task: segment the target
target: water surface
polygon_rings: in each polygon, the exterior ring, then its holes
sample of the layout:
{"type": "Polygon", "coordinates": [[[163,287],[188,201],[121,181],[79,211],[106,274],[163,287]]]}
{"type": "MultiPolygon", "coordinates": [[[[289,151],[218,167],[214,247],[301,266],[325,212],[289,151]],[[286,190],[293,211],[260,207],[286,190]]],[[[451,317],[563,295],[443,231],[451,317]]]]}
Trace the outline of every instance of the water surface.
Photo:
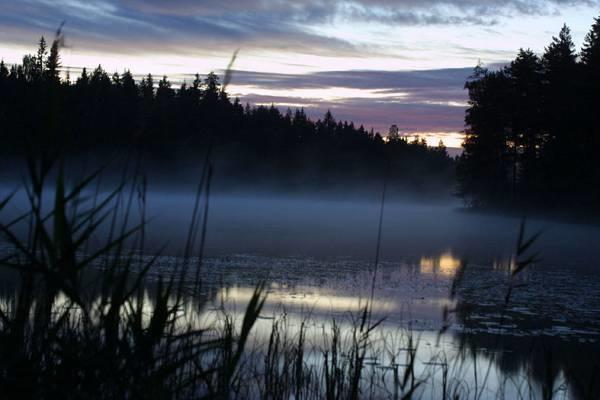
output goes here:
{"type": "MultiPolygon", "coordinates": [[[[360,198],[250,194],[217,194],[210,198],[205,255],[202,265],[203,290],[213,304],[204,311],[209,313],[223,305],[231,312],[241,314],[257,283],[266,281],[269,297],[256,328],[257,340],[266,339],[272,323],[285,314],[293,331],[302,321],[311,320],[313,341],[319,341],[324,328],[334,319],[350,328],[371,295],[374,318],[385,318],[380,334],[388,337],[409,332],[419,337],[419,368],[440,374],[439,365],[456,365],[456,360],[466,357],[461,375],[465,384],[476,385],[475,371],[493,366],[488,391],[481,398],[495,398],[495,391],[508,382],[527,382],[535,393],[540,393],[549,367],[556,371],[556,398],[584,398],[585,386],[594,380],[590,374],[600,358],[600,249],[598,242],[600,227],[564,223],[534,218],[527,221],[527,233],[543,232],[532,248],[541,258],[518,276],[509,303],[505,299],[520,221],[517,217],[465,212],[458,201],[420,201],[393,198],[385,204],[379,266],[374,265],[380,204],[378,195],[360,198]],[[449,293],[462,265],[465,272],[454,297],[449,293]],[[580,376],[583,383],[569,382],[561,387],[568,375],[580,376]],[[446,357],[444,363],[434,362],[441,353],[446,357]]],[[[168,269],[182,252],[193,209],[193,195],[186,192],[156,192],[148,193],[146,214],[153,218],[147,228],[148,255],[165,243],[169,243],[154,272],[168,269]]],[[[25,208],[22,193],[6,212],[14,214],[25,208]]],[[[389,361],[382,352],[373,356],[373,366],[384,368],[389,361]]],[[[519,392],[518,386],[503,389],[509,398],[519,392]]]]}

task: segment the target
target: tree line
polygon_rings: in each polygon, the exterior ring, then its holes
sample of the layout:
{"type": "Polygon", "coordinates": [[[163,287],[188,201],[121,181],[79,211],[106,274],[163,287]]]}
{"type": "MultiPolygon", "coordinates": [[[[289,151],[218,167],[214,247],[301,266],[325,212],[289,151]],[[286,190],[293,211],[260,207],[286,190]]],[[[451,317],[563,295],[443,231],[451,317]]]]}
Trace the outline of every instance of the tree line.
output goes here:
{"type": "Polygon", "coordinates": [[[197,74],[193,80],[174,88],[167,76],[157,79],[150,74],[137,81],[131,72],[109,74],[100,65],[91,72],[84,68],[75,81],[63,73],[59,54],[62,38],[59,32],[50,47],[42,37],[36,54],[24,56],[22,63],[10,66],[0,63],[0,122],[3,147],[0,151],[7,155],[15,155],[25,150],[35,152],[43,157],[59,152],[70,154],[105,154],[121,149],[138,149],[149,158],[162,165],[180,164],[181,159],[198,159],[207,148],[211,146],[218,167],[240,177],[276,177],[293,181],[315,181],[330,183],[346,178],[351,182],[368,182],[388,171],[392,178],[415,185],[425,185],[434,178],[441,182],[451,182],[454,166],[443,145],[429,149],[423,140],[409,141],[396,137],[391,140],[384,139],[380,134],[348,121],[337,121],[330,111],[316,121],[309,118],[303,109],[281,111],[276,107],[243,105],[238,98],[231,99],[219,77],[212,72],[204,78],[197,74]]]}
{"type": "Polygon", "coordinates": [[[498,70],[476,67],[472,76],[465,84],[469,97],[469,107],[465,113],[466,137],[463,145],[464,151],[457,163],[459,192],[470,205],[485,207],[522,207],[526,208],[598,210],[600,198],[600,87],[600,18],[596,18],[594,23],[586,37],[581,51],[577,53],[568,27],[564,25],[560,32],[545,49],[541,56],[528,49],[521,49],[510,64],[498,70]]]}

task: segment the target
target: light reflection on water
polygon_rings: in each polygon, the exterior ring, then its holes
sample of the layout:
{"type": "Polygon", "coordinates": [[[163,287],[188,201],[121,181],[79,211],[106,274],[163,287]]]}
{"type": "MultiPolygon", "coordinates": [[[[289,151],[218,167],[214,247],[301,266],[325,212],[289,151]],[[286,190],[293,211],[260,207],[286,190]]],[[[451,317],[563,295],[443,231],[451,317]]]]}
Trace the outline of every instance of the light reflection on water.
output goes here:
{"type": "MultiPolygon", "coordinates": [[[[586,279],[587,287],[577,291],[580,275],[573,271],[564,271],[558,276],[556,271],[534,268],[526,273],[508,308],[503,312],[501,307],[507,274],[504,269],[477,265],[469,266],[464,289],[453,302],[448,296],[452,280],[461,263],[460,257],[448,250],[438,254],[404,262],[383,262],[378,270],[373,301],[374,319],[385,317],[385,322],[376,331],[369,368],[388,368],[390,361],[390,342],[397,350],[410,333],[419,338],[417,372],[427,375],[437,383],[424,389],[423,398],[439,397],[439,385],[445,368],[452,368],[449,374],[457,379],[454,385],[467,385],[473,391],[476,370],[479,374],[491,367],[485,391],[479,398],[496,398],[498,390],[502,390],[506,398],[516,398],[525,388],[532,391],[535,398],[541,396],[544,377],[549,366],[547,355],[551,355],[556,398],[584,399],[581,390],[566,384],[565,371],[574,371],[583,378],[593,367],[593,360],[600,358],[598,317],[600,310],[600,286],[595,279],[586,279]],[[444,306],[457,310],[452,316],[450,330],[439,337],[444,306]]],[[[373,272],[370,263],[347,259],[325,261],[301,257],[273,258],[247,255],[206,259],[205,274],[214,307],[210,307],[193,318],[207,325],[217,324],[222,309],[239,321],[256,284],[267,279],[268,299],[254,330],[254,342],[260,348],[268,339],[274,322],[285,316],[288,334],[294,337],[302,323],[308,321],[307,339],[310,348],[319,349],[325,344],[326,335],[334,319],[343,331],[350,332],[370,294],[373,272]]]]}
{"type": "Polygon", "coordinates": [[[456,274],[461,264],[461,260],[453,255],[449,250],[436,257],[422,257],[420,260],[420,270],[421,274],[427,274],[442,275],[446,277],[454,277],[456,274]]]}
{"type": "MultiPolygon", "coordinates": [[[[358,312],[365,307],[367,303],[367,299],[353,296],[345,296],[334,293],[328,293],[325,291],[315,291],[314,288],[306,287],[296,287],[290,292],[272,287],[268,292],[269,296],[266,302],[266,306],[281,306],[290,309],[297,310],[301,309],[310,310],[317,312],[358,312]]],[[[247,304],[254,292],[254,288],[244,287],[234,287],[232,288],[225,288],[219,293],[219,297],[239,305],[247,304]]],[[[374,312],[381,313],[390,313],[398,310],[398,306],[395,302],[375,299],[369,303],[374,312]]]]}
{"type": "MultiPolygon", "coordinates": [[[[516,291],[514,301],[501,319],[498,304],[502,302],[502,288],[500,284],[507,274],[492,267],[471,266],[466,289],[452,302],[448,295],[452,280],[461,263],[460,257],[448,250],[439,254],[401,262],[382,262],[377,273],[373,303],[374,320],[385,317],[385,321],[374,333],[367,368],[383,373],[392,365],[391,354],[400,357],[409,335],[418,337],[416,375],[429,378],[431,384],[423,387],[423,398],[438,398],[444,370],[455,380],[454,385],[468,387],[472,397],[476,372],[490,371],[485,391],[479,398],[495,398],[500,389],[506,398],[516,398],[524,387],[532,390],[536,399],[540,394],[547,362],[543,351],[532,352],[531,348],[551,349],[556,366],[557,398],[583,399],[578,390],[559,385],[565,383],[564,371],[575,369],[582,376],[592,368],[592,362],[600,353],[598,345],[599,327],[588,320],[597,316],[600,308],[600,287],[591,280],[586,280],[588,286],[580,292],[573,288],[579,276],[565,272],[557,278],[552,271],[532,269],[526,277],[528,285],[516,291]],[[455,309],[450,330],[439,337],[444,306],[455,309]],[[481,287],[497,282],[496,292],[481,287]],[[556,313],[550,305],[562,307],[561,314],[556,313]]],[[[321,260],[299,257],[275,258],[245,255],[206,258],[203,269],[205,297],[209,299],[207,306],[198,310],[198,301],[193,298],[187,300],[180,313],[182,327],[189,323],[199,328],[220,327],[225,312],[239,324],[256,283],[267,280],[268,299],[253,331],[252,342],[256,352],[263,351],[274,323],[284,318],[288,336],[295,337],[300,326],[305,322],[307,347],[316,352],[308,358],[318,365],[334,320],[343,332],[351,332],[370,294],[373,275],[371,263],[348,259],[321,260]]],[[[146,314],[152,314],[153,292],[150,286],[144,297],[146,314]]],[[[164,257],[157,264],[158,269],[168,269],[173,263],[172,258],[164,257]]]]}
{"type": "MultiPolygon", "coordinates": [[[[506,280],[512,264],[505,256],[513,249],[519,219],[452,212],[449,206],[387,204],[381,256],[390,261],[381,263],[375,283],[373,310],[377,317],[387,317],[380,334],[390,336],[402,329],[410,328],[422,337],[422,368],[439,350],[454,357],[461,345],[484,362],[494,360],[493,381],[498,382],[507,377],[533,375],[539,382],[544,374],[544,358],[530,352],[533,342],[555,349],[554,359],[565,369],[576,369],[584,376],[594,358],[600,359],[600,281],[598,277],[598,228],[563,224],[544,233],[539,242],[544,266],[535,266],[521,275],[510,305],[503,316],[501,310],[506,280]],[[478,263],[468,265],[465,286],[454,302],[447,296],[463,256],[478,263]],[[435,347],[437,333],[442,325],[442,308],[456,308],[449,332],[443,336],[440,347],[435,347]]],[[[221,300],[229,312],[240,315],[254,286],[263,279],[269,283],[269,299],[255,329],[258,340],[268,332],[274,319],[286,312],[292,332],[307,315],[313,322],[315,341],[322,337],[323,328],[334,318],[349,329],[351,320],[369,296],[372,279],[372,262],[359,261],[372,255],[375,239],[378,203],[311,201],[283,199],[240,198],[235,197],[215,199],[209,220],[207,250],[212,256],[204,261],[205,286],[213,305],[199,312],[191,301],[185,308],[185,315],[201,327],[216,323],[221,300]],[[315,256],[288,257],[297,253],[315,256]],[[254,252],[270,256],[243,255],[254,252]],[[353,258],[330,258],[342,254],[353,258]]],[[[178,199],[168,195],[160,198],[154,213],[164,217],[149,233],[161,246],[168,238],[168,233],[189,223],[189,214],[181,205],[190,203],[188,195],[178,199]]],[[[173,264],[168,256],[159,261],[158,268],[166,270],[173,264]]],[[[545,221],[536,221],[533,230],[544,227],[545,221]]],[[[470,372],[465,379],[472,384],[470,372]]]]}
{"type": "MultiPolygon", "coordinates": [[[[554,368],[555,398],[585,398],[580,390],[566,385],[565,371],[574,371],[581,377],[592,371],[594,359],[600,358],[600,325],[597,317],[600,312],[600,284],[596,278],[584,279],[579,271],[562,271],[534,268],[524,274],[506,311],[501,310],[507,274],[505,269],[493,266],[510,264],[510,260],[500,260],[497,264],[468,266],[463,290],[453,302],[448,296],[452,280],[461,264],[461,258],[449,250],[436,255],[425,256],[413,261],[382,263],[376,276],[373,309],[376,318],[387,317],[377,335],[388,338],[411,332],[421,338],[419,350],[419,369],[441,379],[442,370],[438,358],[443,356],[446,363],[456,369],[466,385],[474,385],[474,373],[485,371],[491,365],[486,391],[480,398],[496,398],[498,388],[502,387],[505,398],[515,398],[524,387],[531,389],[535,398],[541,396],[546,370],[554,368]],[[455,310],[450,330],[438,339],[444,305],[455,310]],[[554,365],[548,363],[548,353],[554,365]]],[[[224,280],[225,287],[219,289],[217,297],[239,312],[251,294],[252,280],[245,274],[251,269],[257,281],[269,273],[269,299],[257,328],[257,336],[266,338],[273,321],[284,313],[291,321],[288,325],[293,332],[307,316],[312,322],[314,341],[320,340],[325,326],[334,318],[350,330],[360,308],[368,297],[373,275],[371,264],[347,259],[326,261],[298,258],[271,259],[252,256],[240,256],[226,259],[224,263],[214,260],[208,266],[232,278],[224,280]],[[240,274],[246,276],[245,285],[239,286],[240,274]],[[243,266],[245,273],[236,268],[236,264],[243,266]]],[[[384,350],[375,348],[378,364],[385,365],[384,350]]],[[[436,397],[431,392],[422,398],[436,397]]]]}

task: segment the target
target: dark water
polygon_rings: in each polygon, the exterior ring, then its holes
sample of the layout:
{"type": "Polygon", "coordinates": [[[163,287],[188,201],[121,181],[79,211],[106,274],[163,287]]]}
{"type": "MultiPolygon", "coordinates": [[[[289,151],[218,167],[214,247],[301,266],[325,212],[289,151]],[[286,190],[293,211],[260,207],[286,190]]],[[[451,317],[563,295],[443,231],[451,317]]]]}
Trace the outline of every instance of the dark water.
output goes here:
{"type": "MultiPolygon", "coordinates": [[[[266,336],[273,319],[284,311],[297,325],[308,316],[314,325],[314,340],[318,340],[320,330],[333,319],[349,322],[365,303],[374,281],[374,314],[387,319],[381,329],[384,336],[408,328],[420,336],[419,369],[431,368],[431,356],[442,354],[455,360],[467,357],[460,373],[465,384],[477,386],[475,370],[485,370],[491,365],[487,390],[479,398],[496,398],[497,389],[504,386],[506,398],[518,397],[526,381],[534,395],[540,394],[549,374],[555,377],[555,398],[584,398],[600,356],[600,227],[562,223],[549,220],[531,219],[527,221],[527,233],[543,232],[532,248],[542,258],[518,276],[509,302],[505,304],[511,257],[514,251],[520,222],[520,218],[463,212],[457,201],[429,202],[410,200],[390,200],[385,205],[380,256],[382,260],[375,273],[374,265],[379,209],[379,197],[352,199],[310,196],[238,195],[212,195],[210,202],[203,278],[215,303],[225,302],[233,310],[242,310],[257,283],[266,280],[270,295],[256,330],[258,336],[266,336]],[[467,268],[454,298],[449,294],[461,263],[467,268]],[[443,318],[444,307],[453,311],[443,318]],[[440,329],[446,325],[450,328],[439,336],[440,329]],[[578,376],[581,382],[576,382],[566,376],[578,376]]],[[[167,268],[182,249],[193,208],[193,195],[186,193],[156,193],[149,194],[147,214],[153,218],[147,230],[149,250],[169,242],[165,256],[160,259],[158,268],[167,268]]],[[[18,197],[7,213],[14,213],[23,206],[23,197],[18,197]]]]}
{"type": "MultiPolygon", "coordinates": [[[[565,223],[540,219],[528,219],[526,233],[543,232],[529,252],[539,252],[539,260],[518,276],[509,303],[505,304],[511,258],[515,249],[521,218],[470,213],[461,210],[460,203],[392,200],[385,205],[380,265],[375,278],[374,312],[386,318],[385,329],[392,331],[402,326],[418,332],[421,338],[420,357],[424,369],[433,354],[443,353],[449,357],[470,359],[461,373],[472,386],[475,382],[473,371],[493,365],[484,398],[495,398],[501,386],[507,398],[519,397],[525,381],[534,397],[541,396],[544,385],[551,385],[556,398],[588,398],[594,375],[600,359],[600,227],[565,223]],[[455,299],[448,296],[461,262],[467,263],[466,271],[455,299]],[[440,340],[437,333],[445,323],[450,327],[440,340]],[[454,311],[444,320],[444,306],[454,311]],[[506,381],[519,382],[513,389],[506,381]],[[547,383],[550,375],[556,381],[547,383]]],[[[270,294],[265,313],[266,317],[275,317],[284,310],[299,319],[309,313],[312,319],[326,323],[332,319],[351,319],[369,295],[373,277],[380,199],[323,199],[312,197],[234,196],[214,196],[211,202],[208,226],[206,276],[220,288],[219,298],[241,305],[249,299],[253,285],[264,278],[270,284],[270,294]]],[[[159,241],[170,235],[177,244],[178,229],[189,221],[189,198],[185,195],[157,195],[149,202],[150,212],[158,215],[152,240],[159,241]]]]}
{"type": "MultiPolygon", "coordinates": [[[[317,198],[308,195],[304,197],[244,195],[215,196],[211,198],[208,226],[207,248],[210,254],[234,254],[238,253],[277,256],[297,255],[322,258],[343,257],[372,261],[375,254],[379,208],[379,197],[376,193],[371,199],[317,198]]],[[[381,254],[382,259],[396,261],[437,255],[449,251],[459,258],[465,257],[476,263],[490,263],[509,256],[514,249],[521,218],[462,212],[459,201],[422,202],[397,200],[389,200],[385,206],[381,254]]],[[[543,265],[597,270],[598,264],[600,228],[535,219],[528,221],[528,232],[544,231],[535,248],[541,252],[543,265]]],[[[185,234],[192,210],[190,195],[173,193],[168,195],[157,194],[150,197],[148,214],[156,217],[151,226],[152,237],[159,243],[167,238],[173,243],[178,243],[178,238],[185,234]]]]}

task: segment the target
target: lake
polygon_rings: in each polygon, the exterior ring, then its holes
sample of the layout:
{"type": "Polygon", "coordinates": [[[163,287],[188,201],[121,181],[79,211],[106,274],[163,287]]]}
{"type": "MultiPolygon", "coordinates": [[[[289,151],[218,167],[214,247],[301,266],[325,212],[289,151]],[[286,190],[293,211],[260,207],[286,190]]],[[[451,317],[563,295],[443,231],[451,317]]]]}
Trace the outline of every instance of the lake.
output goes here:
{"type": "MultiPolygon", "coordinates": [[[[394,331],[399,327],[417,332],[422,339],[419,356],[421,363],[430,362],[428,355],[441,351],[455,357],[471,352],[482,363],[493,360],[493,387],[500,386],[506,379],[527,378],[540,394],[548,368],[555,368],[557,379],[568,371],[585,379],[600,358],[600,281],[599,248],[600,227],[563,223],[540,219],[527,220],[526,231],[530,235],[542,231],[529,253],[539,252],[539,260],[519,275],[509,303],[504,305],[511,258],[514,254],[521,218],[465,212],[457,201],[430,202],[395,199],[385,203],[379,266],[375,278],[373,308],[376,317],[385,317],[384,330],[394,331]],[[465,273],[456,297],[450,298],[450,289],[462,262],[466,264],[465,273]],[[444,307],[455,310],[445,322],[443,316],[444,307]],[[450,326],[439,341],[438,332],[446,322],[450,326]],[[544,357],[552,353],[552,364],[544,357]]],[[[266,280],[269,294],[262,324],[265,330],[282,311],[297,322],[308,316],[318,324],[327,324],[333,318],[349,323],[369,297],[373,279],[380,199],[315,198],[310,196],[218,195],[211,198],[203,275],[208,283],[215,286],[214,298],[241,307],[249,300],[252,289],[259,281],[266,280]]],[[[149,214],[158,216],[149,231],[156,244],[169,235],[173,243],[180,243],[178,227],[186,226],[190,216],[189,196],[157,193],[149,199],[149,214]]],[[[556,397],[577,398],[582,396],[574,383],[563,387],[556,383],[556,397]]],[[[464,379],[473,383],[473,376],[464,379]]]]}
{"type": "MultiPolygon", "coordinates": [[[[452,377],[454,390],[473,398],[497,398],[498,391],[511,399],[530,393],[540,397],[549,386],[555,398],[586,398],[594,383],[593,374],[600,358],[600,245],[600,227],[564,223],[540,219],[527,220],[526,233],[542,232],[528,253],[539,253],[539,259],[515,278],[509,302],[506,297],[521,218],[467,212],[454,200],[429,202],[412,199],[392,199],[385,203],[379,265],[375,268],[380,203],[378,197],[354,199],[335,197],[269,195],[264,194],[217,194],[210,198],[205,255],[202,264],[203,294],[210,302],[196,317],[205,321],[223,310],[239,318],[256,285],[265,282],[269,297],[254,330],[256,343],[267,343],[273,322],[283,319],[291,337],[305,321],[307,340],[315,350],[324,346],[324,334],[335,320],[344,331],[350,332],[370,296],[374,320],[383,319],[369,354],[369,368],[382,372],[396,365],[391,356],[401,357],[408,337],[414,337],[417,362],[416,371],[430,382],[420,389],[423,398],[437,397],[445,373],[452,377]],[[455,295],[450,294],[454,281],[458,283],[455,295]],[[385,348],[396,342],[393,352],[385,348]]],[[[181,254],[193,208],[193,195],[185,192],[150,192],[147,199],[147,215],[152,218],[147,230],[148,255],[162,244],[169,244],[155,267],[155,273],[168,269],[181,254]]],[[[8,213],[17,213],[23,198],[19,195],[8,213]]]]}

